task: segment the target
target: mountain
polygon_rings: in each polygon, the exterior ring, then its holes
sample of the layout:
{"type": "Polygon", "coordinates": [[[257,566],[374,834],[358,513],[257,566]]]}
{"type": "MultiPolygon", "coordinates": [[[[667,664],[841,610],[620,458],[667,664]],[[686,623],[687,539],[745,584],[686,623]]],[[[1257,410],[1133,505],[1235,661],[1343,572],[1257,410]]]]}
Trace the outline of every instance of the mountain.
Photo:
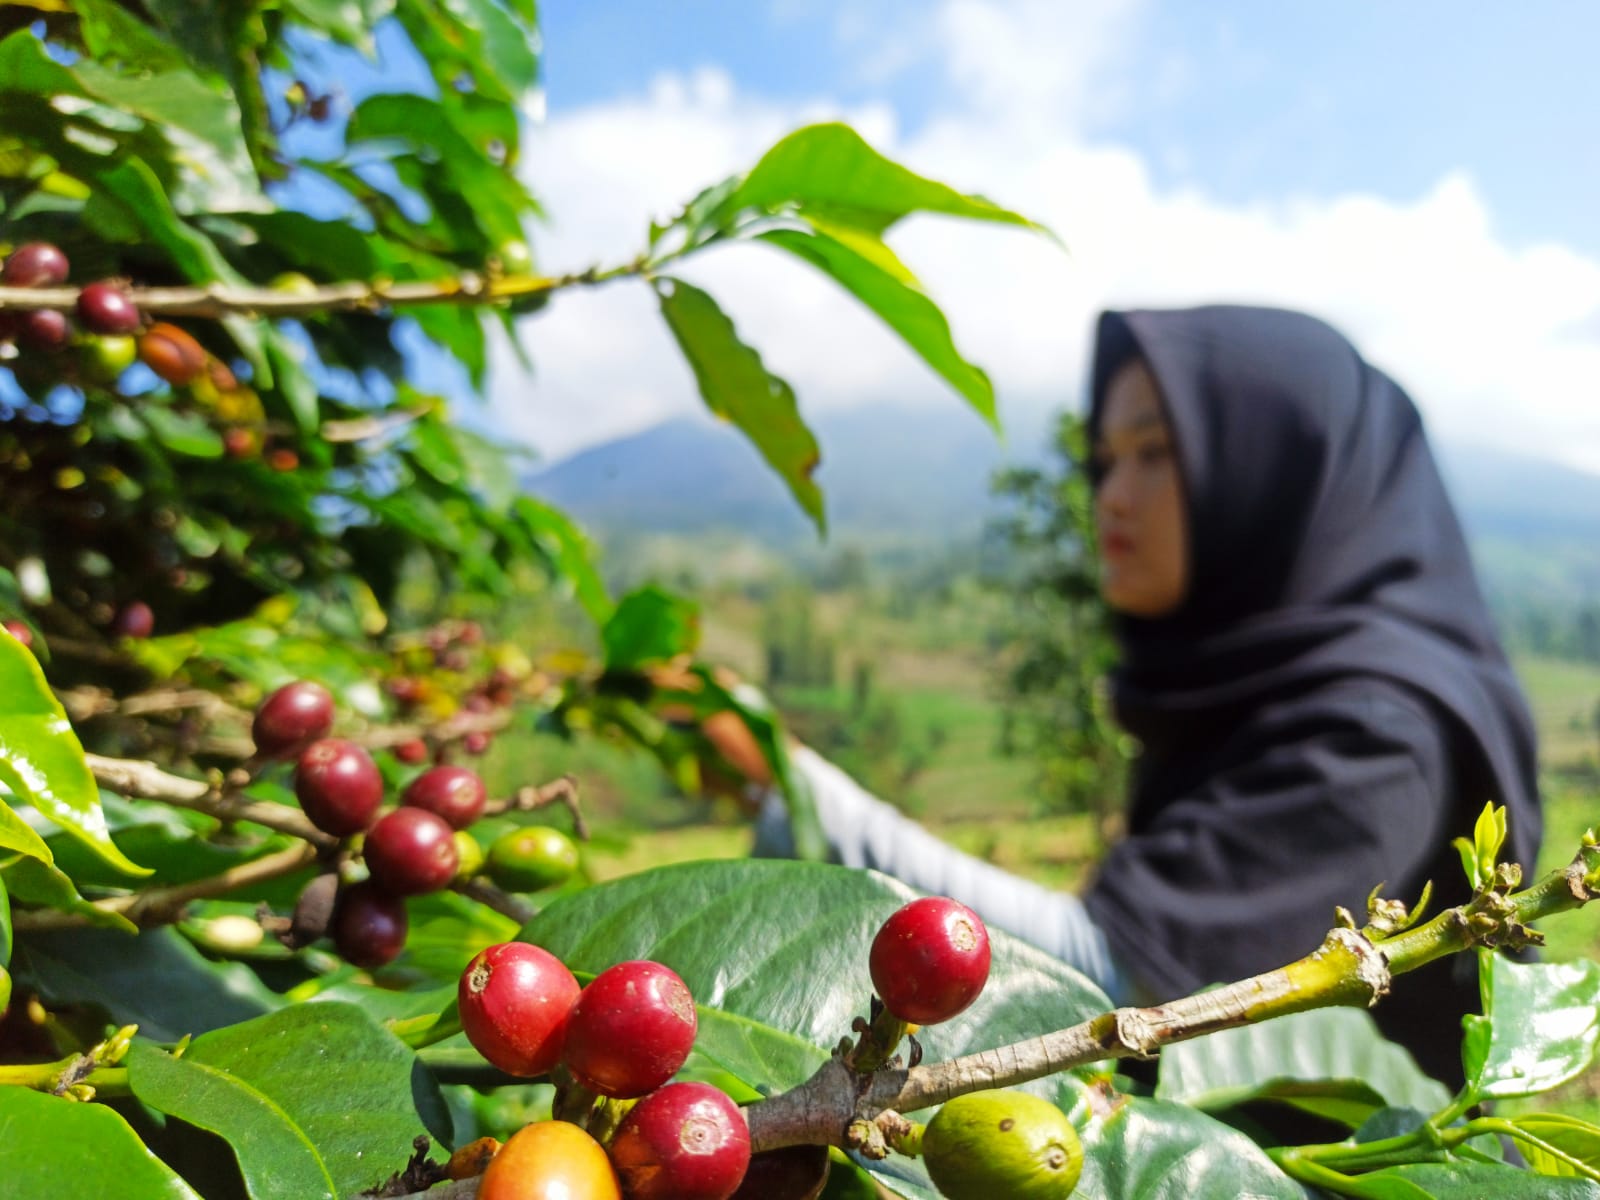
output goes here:
{"type": "MultiPolygon", "coordinates": [[[[823,454],[816,478],[824,494],[831,536],[870,540],[918,541],[972,536],[987,516],[989,477],[1003,464],[1042,460],[1048,417],[1041,415],[1012,418],[1001,441],[974,413],[954,405],[931,411],[884,405],[819,415],[812,423],[823,454]]],[[[528,478],[528,490],[558,505],[601,534],[636,532],[685,534],[736,530],[767,541],[814,541],[816,533],[787,490],[741,432],[709,418],[678,418],[578,453],[528,478]]]]}
{"type": "MultiPolygon", "coordinates": [[[[831,543],[940,547],[971,538],[994,511],[987,485],[995,469],[1006,464],[1037,464],[1046,459],[1050,417],[1040,412],[1009,417],[1004,442],[969,411],[955,404],[930,410],[883,405],[820,415],[812,422],[823,451],[818,480],[826,497],[831,543]]],[[[529,490],[561,506],[601,536],[652,534],[744,536],[774,550],[816,548],[815,533],[782,484],[740,432],[708,418],[679,418],[576,454],[526,480],[529,490]]],[[[1440,464],[1490,591],[1503,600],[1519,597],[1564,601],[1600,596],[1600,476],[1482,446],[1436,442],[1440,464]]]]}

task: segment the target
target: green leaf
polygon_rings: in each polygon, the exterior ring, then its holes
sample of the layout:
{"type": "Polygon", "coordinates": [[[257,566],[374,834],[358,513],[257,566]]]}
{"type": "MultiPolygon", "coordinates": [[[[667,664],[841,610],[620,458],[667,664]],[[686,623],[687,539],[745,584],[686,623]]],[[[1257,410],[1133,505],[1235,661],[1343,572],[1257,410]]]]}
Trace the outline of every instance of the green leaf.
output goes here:
{"type": "Polygon", "coordinates": [[[239,963],[210,961],[173,929],[146,930],[137,936],[109,930],[72,930],[53,933],[24,933],[17,938],[16,957],[20,968],[51,1003],[96,1004],[115,1025],[137,1024],[144,1036],[166,1042],[253,1018],[279,1007],[284,1000],[265,986],[250,969],[239,963]]]}
{"type": "MultiPolygon", "coordinates": [[[[916,893],[885,876],[830,865],[784,861],[742,860],[673,865],[586,889],[552,903],[525,927],[519,938],[543,946],[578,971],[596,973],[622,960],[644,958],[663,962],[682,975],[700,1005],[724,1016],[707,1015],[695,1049],[701,1057],[760,1090],[791,1088],[804,1080],[867,1006],[872,989],[867,967],[869,947],[884,919],[916,893]]],[[[998,931],[991,931],[993,959],[989,984],[975,1005],[952,1020],[918,1034],[928,1060],[938,1061],[1066,1027],[1110,1006],[1098,989],[1060,962],[998,931]]]]}
{"type": "Polygon", "coordinates": [[[234,1152],[251,1200],[336,1200],[336,1184],[310,1136],[278,1103],[247,1080],[187,1053],[179,1059],[138,1038],[125,1059],[132,1091],[145,1105],[220,1136],[234,1152]]]}
{"type": "Polygon", "coordinates": [[[809,126],[791,133],[772,147],[723,203],[720,212],[726,216],[749,208],[769,213],[791,208],[806,216],[880,235],[906,214],[920,211],[1009,224],[1049,232],[1029,219],[978,196],[962,194],[941,183],[922,177],[881,155],[847,125],[832,123],[809,126]]]}
{"type": "Polygon", "coordinates": [[[606,667],[611,670],[628,670],[693,652],[699,640],[699,606],[694,602],[653,585],[647,585],[624,596],[601,631],[606,667]]]}
{"type": "Polygon", "coordinates": [[[46,865],[53,863],[52,853],[46,841],[13,810],[4,801],[0,799],[0,851],[16,852],[39,860],[46,865]]]}
{"type": "Polygon", "coordinates": [[[845,287],[893,329],[931,368],[955,388],[990,425],[999,429],[993,387],[985,372],[962,357],[954,344],[947,318],[890,248],[874,235],[842,226],[814,222],[811,232],[787,229],[763,233],[761,239],[811,263],[845,287]]]}
{"type": "MultiPolygon", "coordinates": [[[[447,1146],[451,1139],[451,1122],[436,1084],[407,1047],[355,1006],[337,1003],[302,1004],[200,1036],[191,1043],[182,1061],[228,1075],[271,1104],[316,1148],[340,1198],[372,1187],[404,1167],[416,1136],[426,1131],[447,1146]]],[[[193,1095],[184,1097],[185,1111],[201,1103],[193,1095]]],[[[257,1169],[270,1169],[272,1162],[263,1158],[257,1169]]]]}
{"type": "Polygon", "coordinates": [[[145,875],[149,872],[126,858],[110,839],[100,806],[98,787],[86,764],[83,751],[61,705],[48,686],[37,659],[15,639],[0,636],[0,782],[56,824],[81,839],[102,858],[130,875],[145,875]]]}
{"type": "Polygon", "coordinates": [[[1485,881],[1493,878],[1495,866],[1507,835],[1507,815],[1504,807],[1487,802],[1476,821],[1474,829],[1474,847],[1478,878],[1485,881]]]}
{"type": "MultiPolygon", "coordinates": [[[[12,924],[10,900],[2,878],[0,878],[0,968],[4,968],[10,963],[12,948],[12,924]]],[[[0,1002],[0,1016],[4,1013],[5,1005],[0,1002]]]]}
{"type": "Polygon", "coordinates": [[[37,858],[22,857],[0,868],[0,875],[14,902],[33,907],[42,907],[79,914],[95,925],[116,929],[128,934],[136,933],[136,927],[124,917],[92,905],[81,896],[72,879],[57,867],[37,858]]]}
{"type": "Polygon", "coordinates": [[[800,418],[793,391],[787,383],[767,371],[756,351],[740,341],[731,321],[708,294],[678,279],[664,278],[656,282],[662,313],[692,370],[703,399],[714,414],[731,422],[749,437],[822,532],[826,527],[822,496],[812,478],[821,458],[814,435],[800,418]]]}
{"type": "Polygon", "coordinates": [[[390,15],[394,8],[394,0],[284,0],[283,9],[299,23],[370,54],[373,48],[372,31],[379,21],[390,15]]]}
{"type": "Polygon", "coordinates": [[[1423,1190],[1416,1192],[1362,1191],[1361,1195],[1383,1200],[1405,1200],[1418,1195],[1438,1200],[1593,1200],[1600,1200],[1600,1186],[1585,1180],[1561,1180],[1507,1166],[1486,1164],[1452,1163],[1448,1164],[1421,1164],[1387,1169],[1361,1177],[1362,1184],[1377,1186],[1390,1181],[1406,1183],[1423,1190]]]}
{"type": "Polygon", "coordinates": [[[168,449],[190,457],[213,459],[222,457],[224,448],[221,436],[205,419],[197,414],[180,412],[153,404],[145,406],[141,414],[157,441],[168,449]]]}
{"type": "Polygon", "coordinates": [[[148,1150],[124,1118],[102,1104],[73,1101],[19,1086],[0,1086],[0,1175],[6,1195],[21,1200],[40,1200],[68,1195],[114,1197],[118,1200],[200,1200],[188,1185],[148,1150]]]}
{"type": "Polygon", "coordinates": [[[1249,1026],[1217,1032],[1165,1048],[1161,1055],[1156,1097],[1212,1111],[1259,1099],[1280,1100],[1355,1127],[1383,1107],[1410,1107],[1431,1112],[1443,1107],[1450,1097],[1444,1086],[1424,1074],[1405,1050],[1383,1038],[1368,1013],[1352,1009],[1327,1009],[1282,1017],[1249,1026]]]}
{"type": "Polygon", "coordinates": [[[1178,1104],[1129,1096],[1109,1117],[1091,1122],[1084,1132],[1085,1164],[1076,1195],[1113,1200],[1265,1200],[1305,1200],[1305,1190],[1283,1173],[1249,1137],[1202,1113],[1178,1104]]]}
{"type": "MultiPolygon", "coordinates": [[[[1600,1171],[1600,1127],[1573,1116],[1553,1113],[1533,1113],[1509,1119],[1509,1124],[1547,1145],[1582,1163],[1592,1171],[1600,1171]]],[[[1535,1144],[1519,1139],[1517,1145],[1534,1171],[1553,1176],[1580,1177],[1579,1171],[1570,1163],[1535,1144]]]]}
{"type": "Polygon", "coordinates": [[[1521,1096],[1546,1091],[1581,1074],[1592,1060],[1600,1033],[1600,963],[1591,961],[1521,964],[1487,953],[1481,963],[1486,1015],[1467,1017],[1462,1059],[1468,1084],[1482,1099],[1521,1096]]]}
{"type": "Polygon", "coordinates": [[[596,550],[582,530],[560,511],[532,496],[521,496],[513,503],[513,512],[545,555],[555,575],[571,589],[590,619],[598,625],[603,625],[611,616],[613,605],[595,562],[596,550]]]}

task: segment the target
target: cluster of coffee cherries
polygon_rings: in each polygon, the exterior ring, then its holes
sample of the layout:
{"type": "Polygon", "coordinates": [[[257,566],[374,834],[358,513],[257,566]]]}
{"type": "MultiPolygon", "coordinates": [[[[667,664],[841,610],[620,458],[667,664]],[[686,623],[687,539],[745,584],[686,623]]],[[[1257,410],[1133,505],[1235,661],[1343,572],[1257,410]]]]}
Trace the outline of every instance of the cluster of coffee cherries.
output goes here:
{"type": "MultiPolygon", "coordinates": [[[[447,620],[437,624],[392,648],[394,673],[384,686],[402,716],[417,714],[444,719],[458,711],[482,715],[514,704],[533,669],[521,652],[506,647],[488,645],[482,626],[471,620],[447,620]]],[[[398,744],[393,751],[403,763],[422,763],[430,756],[430,746],[420,738],[398,744]]],[[[460,748],[469,755],[483,755],[492,744],[493,733],[482,729],[466,732],[459,740],[460,748]]]]}
{"type": "MultiPolygon", "coordinates": [[[[468,1041],[492,1064],[517,1077],[533,1077],[563,1070],[576,1086],[612,1100],[633,1101],[605,1147],[566,1121],[537,1122],[520,1129],[489,1161],[477,1196],[481,1200],[581,1194],[596,1200],[815,1200],[827,1180],[828,1156],[825,1147],[790,1147],[752,1157],[747,1124],[729,1096],[706,1083],[670,1081],[687,1061],[698,1026],[688,985],[666,965],[649,960],[623,961],[603,971],[584,989],[560,960],[540,946],[515,942],[490,946],[471,959],[458,984],[458,1009],[468,1041]]],[[[886,1009],[900,1020],[921,1025],[946,1020],[969,1007],[987,981],[990,958],[987,930],[975,913],[951,899],[932,897],[910,902],[887,920],[874,940],[868,965],[886,1009]]]]}
{"type": "Polygon", "coordinates": [[[356,882],[343,882],[335,869],[315,877],[302,893],[288,927],[278,936],[294,949],[330,934],[341,957],[361,967],[374,968],[390,963],[403,949],[409,928],[404,898],[439,891],[482,870],[496,883],[514,891],[534,891],[566,881],[579,864],[576,847],[558,830],[533,825],[514,829],[493,842],[487,856],[468,830],[485,812],[488,796],[481,776],[466,767],[441,763],[421,772],[405,786],[397,806],[384,810],[385,783],[380,769],[367,749],[352,741],[330,736],[334,715],[333,696],[319,683],[301,680],[277,689],[259,705],[251,728],[259,760],[295,759],[292,788],[313,826],[341,841],[361,835],[360,852],[368,877],[356,882]]]}

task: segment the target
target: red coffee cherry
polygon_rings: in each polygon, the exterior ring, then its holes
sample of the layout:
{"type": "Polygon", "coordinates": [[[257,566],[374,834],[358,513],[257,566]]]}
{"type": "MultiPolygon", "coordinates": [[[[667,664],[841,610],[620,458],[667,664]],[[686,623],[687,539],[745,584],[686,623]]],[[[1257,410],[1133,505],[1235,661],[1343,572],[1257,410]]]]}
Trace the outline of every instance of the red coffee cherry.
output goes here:
{"type": "Polygon", "coordinates": [[[471,755],[478,756],[484,754],[492,744],[492,735],[484,731],[473,731],[464,735],[462,742],[463,751],[471,755]]]}
{"type": "Polygon", "coordinates": [[[333,940],[341,957],[359,967],[370,969],[385,965],[397,958],[405,944],[408,928],[408,919],[403,901],[367,880],[341,890],[333,921],[333,940]]]}
{"type": "Polygon", "coordinates": [[[233,426],[226,429],[222,434],[225,453],[234,460],[241,460],[254,457],[259,452],[259,438],[252,430],[239,426],[233,426]]]}
{"type": "Polygon", "coordinates": [[[414,738],[396,745],[393,749],[393,753],[399,761],[408,765],[418,765],[428,760],[429,752],[427,744],[424,740],[414,738]]]}
{"type": "Polygon", "coordinates": [[[33,310],[19,315],[16,338],[23,346],[39,352],[52,353],[64,349],[71,340],[71,331],[69,323],[64,313],[53,310],[33,310]]]}
{"type": "Polygon", "coordinates": [[[150,606],[142,601],[135,600],[128,603],[121,608],[114,618],[112,628],[114,633],[123,637],[138,639],[149,638],[153,632],[155,620],[153,611],[150,606]]]}
{"type": "Polygon", "coordinates": [[[910,902],[892,915],[878,932],[871,947],[869,963],[873,985],[891,1013],[905,1022],[927,1025],[948,1020],[967,1008],[981,994],[991,965],[988,933],[981,919],[964,905],[945,897],[927,897],[910,902]]]}
{"type": "Polygon", "coordinates": [[[578,1082],[601,1095],[625,1099],[643,1096],[661,1086],[681,1068],[693,1045],[698,1022],[691,993],[680,977],[664,965],[649,961],[622,962],[599,974],[584,990],[575,1007],[567,1037],[566,1064],[578,1082]]]}
{"type": "Polygon", "coordinates": [[[494,1066],[514,1076],[529,1077],[545,1074],[560,1060],[572,1009],[581,991],[571,972],[555,957],[540,947],[513,942],[489,946],[472,959],[458,983],[458,1007],[463,1029],[470,1043],[494,1066]]]}
{"type": "Polygon", "coordinates": [[[207,353],[187,331],[169,323],[157,322],[138,338],[138,352],[140,360],[162,379],[176,386],[183,386],[192,382],[205,371],[208,359],[207,353]]]}
{"type": "Polygon", "coordinates": [[[270,451],[267,457],[267,463],[273,470],[286,473],[298,469],[300,462],[299,456],[294,450],[284,447],[279,447],[270,451]]]}
{"type": "Polygon", "coordinates": [[[68,259],[60,249],[51,243],[33,242],[17,247],[6,260],[0,272],[0,283],[14,287],[40,287],[59,286],[67,280],[70,270],[68,259]]]}
{"type": "Polygon", "coordinates": [[[21,621],[13,620],[4,620],[0,625],[7,633],[26,648],[31,648],[33,643],[33,635],[29,627],[21,621]]]}
{"type": "MultiPolygon", "coordinates": [[[[376,817],[383,799],[384,787],[381,771],[362,747],[344,739],[326,738],[315,742],[301,754],[294,775],[294,792],[307,816],[319,829],[336,837],[345,837],[369,828],[376,817]]],[[[400,889],[388,888],[393,893],[404,894],[400,889]]]]}
{"type": "Polygon", "coordinates": [[[609,1152],[628,1200],[729,1200],[738,1188],[750,1163],[751,1149],[747,1123],[732,1099],[711,1085],[694,1082],[671,1083],[639,1101],[620,1123],[609,1152]]]}
{"type": "Polygon", "coordinates": [[[451,765],[440,765],[425,771],[410,783],[402,794],[401,804],[431,812],[441,818],[454,829],[466,829],[483,814],[487,799],[485,786],[480,776],[468,768],[451,765]]]}
{"type": "Polygon", "coordinates": [[[84,327],[94,333],[107,334],[131,334],[138,330],[141,323],[141,316],[137,307],[129,295],[116,285],[107,281],[99,281],[85,286],[80,293],[76,305],[77,314],[84,327]]]}
{"type": "Polygon", "coordinates": [[[386,890],[398,895],[418,895],[441,890],[453,880],[459,865],[459,852],[450,826],[435,814],[418,808],[403,807],[391,811],[378,820],[367,835],[362,854],[373,879],[386,890]]]}
{"type": "Polygon", "coordinates": [[[252,726],[252,734],[258,753],[265,757],[285,757],[312,741],[326,736],[333,726],[334,702],[331,693],[319,683],[301,680],[285,685],[268,696],[257,709],[252,726]]]}

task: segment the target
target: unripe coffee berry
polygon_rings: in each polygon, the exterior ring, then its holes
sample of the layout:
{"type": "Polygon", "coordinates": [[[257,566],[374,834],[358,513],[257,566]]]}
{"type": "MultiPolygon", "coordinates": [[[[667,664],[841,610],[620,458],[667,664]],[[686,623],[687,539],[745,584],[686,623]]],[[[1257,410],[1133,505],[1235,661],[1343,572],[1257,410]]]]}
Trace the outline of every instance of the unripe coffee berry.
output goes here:
{"type": "Polygon", "coordinates": [[[322,685],[309,681],[297,681],[280,688],[267,697],[257,709],[252,726],[252,734],[258,753],[265,757],[285,757],[309,743],[326,736],[332,727],[334,714],[333,696],[322,685]]]}
{"type": "MultiPolygon", "coordinates": [[[[381,773],[369,754],[361,747],[345,739],[325,738],[315,742],[301,754],[294,775],[294,792],[308,818],[321,830],[336,837],[345,837],[370,828],[382,803],[384,787],[381,773]]],[[[398,894],[402,894],[400,889],[389,888],[398,894]]]]}
{"type": "Polygon", "coordinates": [[[494,1066],[514,1076],[529,1077],[545,1074],[560,1061],[573,1006],[581,993],[578,983],[564,964],[540,947],[512,941],[487,947],[471,960],[458,983],[458,1006],[462,1027],[470,1043],[494,1066]]]}
{"type": "Polygon", "coordinates": [[[648,1094],[668,1081],[686,1061],[697,1033],[697,1018],[691,993],[680,977],[668,967],[652,961],[628,961],[604,970],[586,987],[575,1005],[567,1035],[566,1065],[579,1082],[597,1094],[626,1100],[648,1094]]]}
{"type": "Polygon", "coordinates": [[[946,1021],[966,1009],[983,990],[991,964],[988,933],[981,919],[964,905],[945,897],[925,897],[908,903],[888,919],[873,940],[869,960],[872,983],[890,1013],[904,1021],[924,1025],[946,1021]]]}
{"type": "Polygon", "coordinates": [[[548,1120],[531,1123],[514,1133],[491,1159],[473,1195],[475,1200],[620,1200],[621,1193],[615,1173],[603,1147],[581,1127],[566,1121],[548,1120]]]}
{"type": "Polygon", "coordinates": [[[404,947],[408,929],[408,919],[403,900],[381,889],[370,880],[345,888],[340,893],[333,920],[333,938],[339,954],[347,961],[357,966],[370,969],[385,965],[395,959],[404,947]]]}
{"type": "Polygon", "coordinates": [[[85,328],[93,332],[103,334],[131,334],[139,328],[141,318],[138,308],[128,294],[111,282],[101,281],[86,285],[79,294],[76,306],[77,315],[85,328]]]}
{"type": "Polygon", "coordinates": [[[67,280],[70,270],[68,259],[60,249],[51,243],[33,242],[18,246],[0,267],[0,283],[13,287],[42,287],[59,286],[67,280]]]}
{"type": "Polygon", "coordinates": [[[435,814],[421,809],[402,807],[387,813],[368,832],[361,852],[374,881],[396,895],[418,895],[437,891],[449,885],[458,870],[459,854],[451,827],[435,814]]]}
{"type": "Polygon", "coordinates": [[[438,816],[455,829],[466,829],[482,815],[486,802],[486,791],[482,778],[475,772],[462,766],[440,765],[423,772],[408,785],[402,795],[402,805],[423,809],[438,816]]]}
{"type": "Polygon", "coordinates": [[[637,1103],[623,1119],[611,1144],[610,1154],[628,1200],[728,1200],[739,1187],[750,1161],[751,1149],[747,1123],[732,1099],[711,1085],[694,1082],[670,1083],[637,1103]]]}

